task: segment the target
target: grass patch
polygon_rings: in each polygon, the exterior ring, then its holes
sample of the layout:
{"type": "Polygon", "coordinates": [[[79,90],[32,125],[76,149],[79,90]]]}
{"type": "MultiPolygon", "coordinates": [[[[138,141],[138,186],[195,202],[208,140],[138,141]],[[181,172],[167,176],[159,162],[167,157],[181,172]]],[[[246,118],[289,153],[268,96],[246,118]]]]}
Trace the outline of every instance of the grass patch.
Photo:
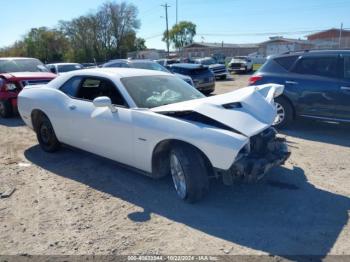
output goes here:
{"type": "Polygon", "coordinates": [[[253,67],[253,71],[257,71],[262,65],[263,64],[254,64],[253,67]]]}

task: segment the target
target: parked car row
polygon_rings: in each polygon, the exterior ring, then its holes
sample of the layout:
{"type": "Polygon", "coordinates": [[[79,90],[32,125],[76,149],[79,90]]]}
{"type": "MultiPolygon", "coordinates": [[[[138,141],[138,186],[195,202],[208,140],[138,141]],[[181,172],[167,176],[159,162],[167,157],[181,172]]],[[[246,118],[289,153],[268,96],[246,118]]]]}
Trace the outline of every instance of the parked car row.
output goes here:
{"type": "MultiPolygon", "coordinates": [[[[169,72],[167,69],[158,63],[150,60],[145,60],[115,59],[117,60],[112,60],[102,65],[102,67],[126,68],[134,68],[152,70],[164,72],[169,72]]],[[[189,84],[193,86],[194,86],[194,84],[190,76],[189,76],[182,74],[176,74],[177,76],[189,84]]]]}

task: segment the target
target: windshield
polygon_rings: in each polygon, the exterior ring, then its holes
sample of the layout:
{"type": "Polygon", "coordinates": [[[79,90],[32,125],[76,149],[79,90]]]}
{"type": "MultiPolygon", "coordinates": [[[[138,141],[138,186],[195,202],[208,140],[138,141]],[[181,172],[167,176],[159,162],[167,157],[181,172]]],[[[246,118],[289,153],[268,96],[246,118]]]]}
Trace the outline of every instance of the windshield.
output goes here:
{"type": "Polygon", "coordinates": [[[148,62],[131,62],[133,63],[129,63],[130,67],[134,68],[143,69],[159,71],[165,72],[169,72],[168,70],[161,65],[155,62],[154,63],[148,62]]]}
{"type": "Polygon", "coordinates": [[[216,64],[216,61],[213,59],[202,59],[204,60],[199,60],[199,63],[203,65],[209,65],[216,64]]]}
{"type": "Polygon", "coordinates": [[[151,108],[169,104],[171,104],[189,100],[201,98],[205,97],[204,95],[194,88],[182,80],[176,77],[172,76],[137,76],[135,77],[130,77],[122,78],[121,81],[132,98],[137,106],[137,107],[142,108],[151,108]]]}
{"type": "Polygon", "coordinates": [[[10,59],[6,60],[0,60],[0,73],[21,72],[48,72],[48,70],[39,60],[35,59],[10,59]]]}
{"type": "Polygon", "coordinates": [[[58,70],[58,72],[62,73],[65,72],[69,72],[71,71],[83,69],[83,66],[79,64],[71,64],[67,65],[59,65],[57,66],[58,70]]]}
{"type": "Polygon", "coordinates": [[[247,61],[247,57],[234,57],[233,60],[238,60],[243,61],[241,60],[246,61],[247,61]]]}

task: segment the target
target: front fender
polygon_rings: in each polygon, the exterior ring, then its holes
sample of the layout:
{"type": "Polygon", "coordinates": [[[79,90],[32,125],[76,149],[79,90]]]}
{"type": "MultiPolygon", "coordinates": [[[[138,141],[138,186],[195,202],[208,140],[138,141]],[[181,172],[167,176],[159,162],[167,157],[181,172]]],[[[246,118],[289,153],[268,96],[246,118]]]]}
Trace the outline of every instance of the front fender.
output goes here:
{"type": "Polygon", "coordinates": [[[160,142],[167,140],[178,140],[192,145],[197,148],[206,155],[213,167],[225,170],[229,169],[238,153],[249,141],[247,137],[230,131],[208,126],[203,124],[184,121],[176,118],[167,116],[149,111],[139,111],[135,110],[132,115],[135,126],[135,144],[134,148],[135,162],[135,166],[140,169],[144,170],[148,172],[152,172],[152,159],[153,151],[160,142]]]}

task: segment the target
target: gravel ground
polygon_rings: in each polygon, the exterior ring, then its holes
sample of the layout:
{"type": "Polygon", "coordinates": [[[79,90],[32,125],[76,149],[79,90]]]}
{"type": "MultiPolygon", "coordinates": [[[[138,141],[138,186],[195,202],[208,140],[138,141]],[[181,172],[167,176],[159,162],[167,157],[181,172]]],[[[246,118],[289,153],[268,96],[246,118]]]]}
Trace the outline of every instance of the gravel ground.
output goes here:
{"type": "MultiPolygon", "coordinates": [[[[292,154],[285,166],[273,169],[265,179],[256,184],[244,184],[227,187],[218,181],[212,181],[210,194],[198,204],[190,205],[177,199],[169,178],[156,181],[124,168],[113,162],[81,151],[65,148],[55,154],[47,154],[40,150],[33,132],[27,128],[19,118],[0,119],[0,193],[7,187],[17,189],[9,198],[0,198],[0,254],[42,254],[51,255],[74,254],[182,254],[232,255],[259,254],[280,255],[288,259],[291,255],[306,255],[350,254],[350,227],[349,223],[350,195],[350,127],[309,122],[298,122],[291,128],[284,132],[291,148],[292,154]]],[[[226,92],[245,85],[249,76],[243,75],[230,80],[217,83],[217,93],[226,92]]]]}

